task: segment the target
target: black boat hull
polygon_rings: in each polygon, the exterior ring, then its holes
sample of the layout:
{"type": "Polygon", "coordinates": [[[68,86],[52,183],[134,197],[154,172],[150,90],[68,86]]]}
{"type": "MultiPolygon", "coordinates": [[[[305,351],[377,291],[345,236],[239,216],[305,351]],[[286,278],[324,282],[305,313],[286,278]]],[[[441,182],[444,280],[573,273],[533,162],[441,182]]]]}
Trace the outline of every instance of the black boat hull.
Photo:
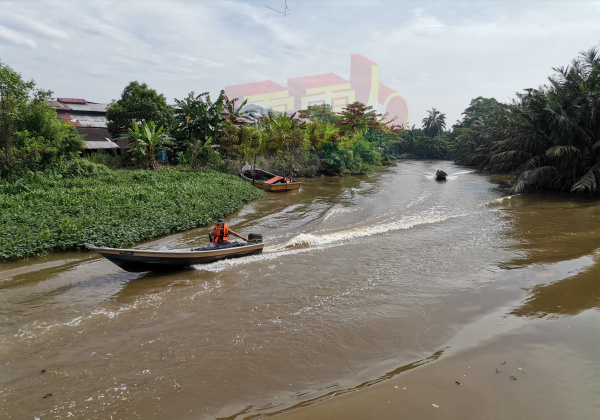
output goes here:
{"type": "Polygon", "coordinates": [[[103,248],[87,245],[88,249],[93,250],[124,270],[131,272],[162,271],[170,271],[183,269],[195,265],[212,263],[224,259],[239,258],[262,253],[264,245],[261,241],[244,245],[232,246],[225,248],[201,248],[180,250],[162,251],[131,249],[103,248]]]}

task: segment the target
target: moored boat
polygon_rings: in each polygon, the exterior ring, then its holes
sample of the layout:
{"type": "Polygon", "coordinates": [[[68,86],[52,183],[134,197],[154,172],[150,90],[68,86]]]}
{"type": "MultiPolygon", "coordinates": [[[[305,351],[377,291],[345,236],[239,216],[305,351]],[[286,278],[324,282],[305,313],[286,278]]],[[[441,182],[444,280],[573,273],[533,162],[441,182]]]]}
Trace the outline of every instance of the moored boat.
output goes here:
{"type": "Polygon", "coordinates": [[[240,176],[245,180],[252,183],[257,187],[267,191],[277,192],[293,190],[297,190],[301,187],[301,182],[273,174],[258,168],[250,168],[246,166],[240,171],[240,176]]]}
{"type": "Polygon", "coordinates": [[[169,250],[164,247],[158,250],[136,249],[128,249],[97,247],[91,244],[84,244],[87,248],[96,252],[123,269],[130,272],[161,271],[175,270],[198,264],[205,264],[224,259],[237,258],[261,253],[264,247],[261,234],[249,234],[247,243],[231,241],[227,244],[216,247],[208,247],[190,248],[169,250]]]}

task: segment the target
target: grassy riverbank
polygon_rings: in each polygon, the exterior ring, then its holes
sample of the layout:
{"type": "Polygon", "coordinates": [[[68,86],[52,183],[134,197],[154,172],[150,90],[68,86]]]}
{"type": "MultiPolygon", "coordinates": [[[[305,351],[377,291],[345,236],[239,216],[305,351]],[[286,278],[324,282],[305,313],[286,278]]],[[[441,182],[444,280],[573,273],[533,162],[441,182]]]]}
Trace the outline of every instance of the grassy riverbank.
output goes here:
{"type": "Polygon", "coordinates": [[[104,175],[86,178],[82,177],[67,178],[39,176],[21,184],[0,187],[0,259],[10,259],[42,254],[52,250],[69,250],[81,248],[85,242],[103,246],[119,247],[208,224],[240,208],[244,203],[260,197],[263,193],[235,176],[212,171],[194,172],[166,171],[153,172],[145,171],[111,171],[104,175]]]}

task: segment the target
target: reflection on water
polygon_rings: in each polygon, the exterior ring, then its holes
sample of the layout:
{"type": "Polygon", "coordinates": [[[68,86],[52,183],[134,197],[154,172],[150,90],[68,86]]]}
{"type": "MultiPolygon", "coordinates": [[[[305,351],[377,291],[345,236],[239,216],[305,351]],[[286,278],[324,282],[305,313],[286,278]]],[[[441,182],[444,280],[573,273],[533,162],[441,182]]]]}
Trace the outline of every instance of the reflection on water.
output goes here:
{"type": "Polygon", "coordinates": [[[600,206],[597,201],[557,194],[548,194],[519,195],[501,201],[512,226],[509,234],[519,240],[515,246],[518,256],[502,265],[509,269],[528,268],[539,272],[540,284],[526,288],[529,295],[524,303],[510,313],[519,316],[552,318],[558,316],[576,315],[588,309],[600,308],[600,206]],[[559,279],[554,278],[558,274],[559,279]]]}
{"type": "Polygon", "coordinates": [[[595,201],[555,194],[533,194],[531,195],[518,195],[501,201],[501,206],[506,213],[507,218],[514,227],[509,234],[518,240],[515,248],[519,256],[506,263],[506,268],[520,267],[536,264],[542,264],[558,262],[593,255],[600,247],[600,205],[595,201]]]}
{"type": "Polygon", "coordinates": [[[574,275],[554,283],[537,285],[527,290],[529,296],[521,306],[513,310],[511,314],[519,316],[536,317],[546,317],[553,318],[559,316],[573,316],[589,309],[600,308],[600,257],[598,253],[594,258],[584,257],[588,266],[574,275]]]}

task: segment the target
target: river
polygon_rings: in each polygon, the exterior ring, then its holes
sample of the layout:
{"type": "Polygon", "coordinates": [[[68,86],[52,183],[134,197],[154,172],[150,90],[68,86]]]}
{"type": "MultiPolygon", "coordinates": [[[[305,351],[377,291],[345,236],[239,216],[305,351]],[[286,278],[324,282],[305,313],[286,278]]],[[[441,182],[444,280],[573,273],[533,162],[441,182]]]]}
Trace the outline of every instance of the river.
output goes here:
{"type": "MultiPolygon", "coordinates": [[[[262,233],[266,244],[262,255],[218,262],[171,274],[128,273],[91,252],[52,253],[38,258],[0,264],[0,417],[8,419],[245,419],[295,412],[301,417],[304,409],[341,395],[362,391],[461,354],[507,334],[534,331],[554,344],[563,374],[560,381],[577,390],[531,408],[561,418],[596,418],[600,408],[600,202],[551,194],[508,196],[506,178],[484,174],[446,162],[399,161],[398,165],[360,177],[303,179],[301,191],[265,195],[229,217],[227,224],[239,234],[262,233]],[[438,166],[449,174],[446,182],[433,180],[438,166]]],[[[206,242],[208,226],[136,246],[182,248],[206,242]]],[[[557,386],[544,380],[528,384],[542,394],[557,386]]]]}

